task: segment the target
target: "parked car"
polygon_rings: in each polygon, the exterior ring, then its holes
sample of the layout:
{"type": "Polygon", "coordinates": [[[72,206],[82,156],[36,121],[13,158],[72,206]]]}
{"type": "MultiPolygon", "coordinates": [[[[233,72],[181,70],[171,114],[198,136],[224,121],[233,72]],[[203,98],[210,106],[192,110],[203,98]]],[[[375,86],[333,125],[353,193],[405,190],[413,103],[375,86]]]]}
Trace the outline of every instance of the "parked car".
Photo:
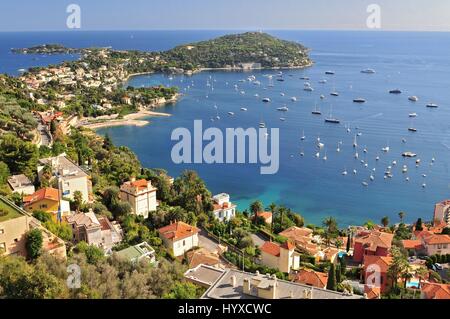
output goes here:
{"type": "Polygon", "coordinates": [[[435,263],[434,266],[437,270],[443,270],[443,266],[441,264],[437,263],[435,263]]]}

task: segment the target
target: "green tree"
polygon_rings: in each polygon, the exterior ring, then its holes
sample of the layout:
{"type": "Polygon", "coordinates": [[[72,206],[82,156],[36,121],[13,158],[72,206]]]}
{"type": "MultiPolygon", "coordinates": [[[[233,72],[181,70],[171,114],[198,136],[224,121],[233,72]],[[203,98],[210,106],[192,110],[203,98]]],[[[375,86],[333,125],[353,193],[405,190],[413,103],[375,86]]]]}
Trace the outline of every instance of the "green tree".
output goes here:
{"type": "Polygon", "coordinates": [[[328,278],[327,282],[326,289],[336,291],[337,282],[336,281],[336,271],[334,263],[332,263],[329,270],[328,274],[328,278]]]}
{"type": "Polygon", "coordinates": [[[392,281],[392,287],[397,290],[398,284],[398,279],[404,275],[404,274],[410,270],[409,268],[409,264],[406,257],[402,252],[399,247],[393,246],[391,249],[392,260],[391,264],[388,269],[388,275],[389,277],[392,281]]]}
{"type": "Polygon", "coordinates": [[[251,203],[249,208],[251,213],[254,215],[252,216],[256,216],[257,213],[263,211],[263,205],[261,201],[258,200],[251,203]]]}
{"type": "Polygon", "coordinates": [[[351,234],[349,233],[347,237],[346,249],[347,253],[350,251],[351,247],[351,234]]]}
{"type": "Polygon", "coordinates": [[[83,195],[80,190],[79,192],[78,190],[74,192],[73,196],[73,200],[72,202],[73,206],[73,210],[78,211],[80,210],[83,202],[83,195]]]}
{"type": "Polygon", "coordinates": [[[35,229],[30,230],[26,235],[26,246],[28,257],[29,259],[33,260],[37,258],[41,253],[42,248],[43,244],[43,237],[42,233],[40,229],[35,228],[35,229]]]}
{"type": "Polygon", "coordinates": [[[336,219],[332,217],[328,217],[322,223],[325,228],[325,232],[324,235],[326,242],[327,246],[330,246],[330,241],[338,236],[338,230],[337,223],[336,219]]]}
{"type": "Polygon", "coordinates": [[[195,299],[199,297],[198,293],[197,292],[197,287],[193,284],[189,282],[177,282],[172,288],[171,292],[164,295],[163,299],[195,299]]]}
{"type": "Polygon", "coordinates": [[[1,161],[0,162],[0,185],[2,185],[6,184],[8,176],[10,175],[9,169],[7,164],[1,161]]]}
{"type": "Polygon", "coordinates": [[[22,173],[28,176],[34,176],[39,152],[36,146],[30,142],[23,141],[15,136],[10,134],[7,134],[0,137],[0,160],[7,164],[11,173],[16,174],[20,174],[22,173]]]}
{"type": "Polygon", "coordinates": [[[406,213],[402,211],[398,213],[399,219],[400,217],[400,222],[403,223],[403,220],[406,214],[406,213]]]}
{"type": "Polygon", "coordinates": [[[385,227],[386,227],[388,226],[390,221],[389,222],[389,218],[388,216],[384,216],[381,220],[381,224],[385,227]]]}
{"type": "Polygon", "coordinates": [[[82,241],[75,246],[75,250],[79,253],[80,253],[84,254],[88,263],[94,265],[98,264],[101,261],[105,259],[105,255],[102,249],[92,245],[88,245],[86,242],[82,241]]]}
{"type": "Polygon", "coordinates": [[[418,219],[415,226],[415,230],[420,231],[424,230],[423,229],[423,223],[421,218],[418,218],[418,219]]]}

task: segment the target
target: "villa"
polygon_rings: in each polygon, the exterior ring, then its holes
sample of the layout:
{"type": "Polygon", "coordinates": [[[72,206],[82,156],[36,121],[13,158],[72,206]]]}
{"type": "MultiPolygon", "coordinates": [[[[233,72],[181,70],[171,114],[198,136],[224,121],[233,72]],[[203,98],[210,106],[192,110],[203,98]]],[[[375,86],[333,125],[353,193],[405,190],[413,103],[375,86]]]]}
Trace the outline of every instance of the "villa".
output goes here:
{"type": "Polygon", "coordinates": [[[264,220],[265,224],[270,225],[272,224],[273,216],[272,212],[257,212],[256,214],[256,218],[260,218],[264,220]]]}
{"type": "Polygon", "coordinates": [[[157,205],[156,193],[157,189],[152,186],[151,182],[144,179],[138,180],[133,179],[130,181],[123,183],[120,188],[120,192],[119,196],[122,201],[128,202],[131,206],[132,210],[134,214],[148,218],[149,212],[156,211],[157,205]]]}
{"type": "Polygon", "coordinates": [[[445,284],[433,283],[426,282],[422,284],[421,291],[421,298],[424,299],[450,299],[450,286],[449,284],[445,284]]]}
{"type": "Polygon", "coordinates": [[[222,193],[217,195],[213,196],[214,206],[213,213],[216,218],[220,221],[222,222],[224,221],[228,221],[235,216],[236,210],[236,205],[231,203],[230,201],[230,197],[227,193],[222,193]]]}
{"type": "Polygon", "coordinates": [[[14,175],[10,176],[7,180],[8,184],[12,191],[23,195],[30,195],[34,193],[35,191],[35,187],[28,177],[23,174],[19,174],[21,175],[14,175]]]}
{"type": "Polygon", "coordinates": [[[191,249],[198,246],[199,241],[198,236],[199,229],[196,227],[179,221],[177,222],[172,222],[168,225],[159,229],[158,230],[159,235],[162,240],[164,244],[175,257],[182,256],[186,252],[191,249]]]}
{"type": "Polygon", "coordinates": [[[67,158],[64,153],[57,156],[39,160],[37,171],[39,180],[41,181],[43,177],[45,168],[49,166],[54,178],[57,178],[59,189],[61,193],[61,196],[69,199],[74,199],[74,194],[77,190],[81,193],[83,202],[87,203],[92,202],[92,184],[89,175],[77,165],[67,158]]]}
{"type": "Polygon", "coordinates": [[[276,243],[267,241],[260,247],[261,253],[261,263],[266,266],[271,268],[280,270],[281,272],[290,273],[291,269],[299,269],[300,263],[300,255],[295,252],[295,245],[289,240],[280,245],[276,243]]]}
{"type": "Polygon", "coordinates": [[[83,241],[89,244],[101,248],[106,252],[111,252],[112,247],[122,241],[122,236],[121,231],[106,218],[102,216],[97,217],[92,211],[85,213],[77,213],[67,218],[67,223],[71,226],[73,234],[73,241],[76,243],[83,241]]]}
{"type": "Polygon", "coordinates": [[[448,226],[450,226],[450,200],[445,200],[436,204],[435,205],[434,215],[433,218],[433,222],[435,226],[442,224],[444,224],[448,226]]]}
{"type": "Polygon", "coordinates": [[[368,255],[364,257],[364,262],[362,275],[364,279],[364,283],[370,287],[379,288],[381,293],[384,293],[388,291],[391,285],[390,280],[388,276],[388,270],[392,262],[392,257],[368,255]]]}
{"type": "Polygon", "coordinates": [[[62,258],[66,258],[66,247],[64,241],[53,234],[43,227],[39,221],[17,206],[5,198],[0,196],[0,255],[10,255],[27,256],[26,245],[26,233],[33,229],[40,229],[43,236],[43,250],[52,255],[62,258]]]}
{"type": "Polygon", "coordinates": [[[61,218],[70,214],[70,204],[68,201],[60,199],[60,194],[58,189],[51,188],[47,187],[48,188],[43,188],[30,195],[24,196],[23,201],[25,210],[31,213],[35,211],[43,211],[52,214],[55,221],[61,220],[61,218]]]}
{"type": "Polygon", "coordinates": [[[388,256],[389,252],[391,248],[392,242],[394,235],[389,233],[382,232],[377,230],[364,230],[357,234],[354,240],[353,261],[361,263],[364,263],[365,257],[368,256],[388,256]]]}
{"type": "Polygon", "coordinates": [[[314,287],[325,289],[327,284],[328,278],[328,274],[308,269],[301,269],[295,276],[293,280],[295,282],[303,284],[314,287]]]}

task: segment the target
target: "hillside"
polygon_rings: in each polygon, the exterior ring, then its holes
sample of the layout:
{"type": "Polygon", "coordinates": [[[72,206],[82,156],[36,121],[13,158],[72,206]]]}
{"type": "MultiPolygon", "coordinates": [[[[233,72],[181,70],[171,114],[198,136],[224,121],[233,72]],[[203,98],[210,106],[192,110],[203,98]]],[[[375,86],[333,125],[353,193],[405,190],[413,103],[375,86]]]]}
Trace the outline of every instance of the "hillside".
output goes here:
{"type": "Polygon", "coordinates": [[[308,56],[308,49],[298,43],[279,39],[265,33],[253,32],[248,32],[241,34],[227,35],[211,40],[188,44],[176,47],[163,53],[166,60],[184,69],[213,68],[238,67],[242,63],[259,63],[263,68],[284,67],[304,67],[310,65],[311,61],[308,56]]]}

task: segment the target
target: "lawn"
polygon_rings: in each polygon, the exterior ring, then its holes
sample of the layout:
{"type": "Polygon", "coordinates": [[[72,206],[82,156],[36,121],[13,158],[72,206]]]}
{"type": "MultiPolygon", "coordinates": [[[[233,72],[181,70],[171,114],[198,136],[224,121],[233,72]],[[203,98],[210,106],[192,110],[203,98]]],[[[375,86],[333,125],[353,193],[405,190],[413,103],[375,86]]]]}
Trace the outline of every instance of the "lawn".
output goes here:
{"type": "Polygon", "coordinates": [[[0,198],[0,222],[1,222],[22,216],[22,215],[19,211],[9,204],[6,200],[1,197],[0,198]]]}

